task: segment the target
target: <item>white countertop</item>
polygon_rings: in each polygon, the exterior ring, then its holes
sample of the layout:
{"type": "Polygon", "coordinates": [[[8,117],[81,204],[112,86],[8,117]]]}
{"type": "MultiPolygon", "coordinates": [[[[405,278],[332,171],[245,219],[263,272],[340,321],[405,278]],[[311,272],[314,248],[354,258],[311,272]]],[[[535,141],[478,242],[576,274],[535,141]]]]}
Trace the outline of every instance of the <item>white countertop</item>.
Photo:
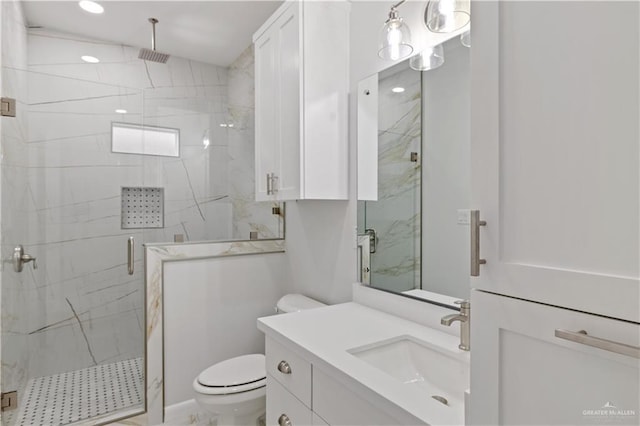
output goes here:
{"type": "Polygon", "coordinates": [[[329,374],[341,373],[345,380],[351,380],[370,391],[368,395],[359,395],[374,402],[381,397],[390,403],[389,407],[396,406],[410,415],[427,424],[447,424],[464,425],[464,410],[456,410],[441,404],[424,393],[418,392],[376,368],[346,352],[350,349],[400,336],[409,336],[447,349],[455,356],[469,364],[469,353],[458,349],[458,338],[424,326],[351,302],[296,313],[259,318],[257,327],[267,335],[287,345],[293,345],[298,353],[329,374]]]}

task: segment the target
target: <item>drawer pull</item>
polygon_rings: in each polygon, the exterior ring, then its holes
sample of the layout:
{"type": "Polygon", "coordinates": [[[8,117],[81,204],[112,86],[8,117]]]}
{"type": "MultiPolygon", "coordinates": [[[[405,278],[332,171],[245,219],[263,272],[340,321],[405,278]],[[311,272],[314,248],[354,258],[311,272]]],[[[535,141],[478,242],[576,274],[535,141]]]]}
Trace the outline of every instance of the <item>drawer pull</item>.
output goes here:
{"type": "Polygon", "coordinates": [[[290,366],[287,361],[282,360],[278,365],[277,367],[278,371],[279,371],[284,374],[291,374],[292,371],[290,366]]]}
{"type": "Polygon", "coordinates": [[[292,423],[288,416],[286,414],[282,414],[278,419],[278,422],[279,426],[292,426],[292,423]]]}
{"type": "Polygon", "coordinates": [[[577,332],[560,329],[555,329],[555,335],[556,337],[607,351],[616,353],[640,359],[640,347],[630,345],[588,335],[586,331],[582,330],[577,332]]]}

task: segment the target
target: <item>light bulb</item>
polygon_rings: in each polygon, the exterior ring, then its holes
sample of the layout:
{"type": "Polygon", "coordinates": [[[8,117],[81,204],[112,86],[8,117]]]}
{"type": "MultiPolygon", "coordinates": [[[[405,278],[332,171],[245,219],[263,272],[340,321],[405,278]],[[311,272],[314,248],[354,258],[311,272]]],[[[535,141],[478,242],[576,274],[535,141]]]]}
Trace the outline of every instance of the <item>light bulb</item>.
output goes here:
{"type": "Polygon", "coordinates": [[[454,12],[455,9],[454,0],[440,0],[438,7],[438,9],[440,13],[445,15],[449,15],[454,12]]]}
{"type": "Polygon", "coordinates": [[[399,59],[400,55],[400,43],[402,40],[402,34],[396,25],[391,26],[387,36],[390,49],[390,56],[391,60],[395,60],[399,59]]]}

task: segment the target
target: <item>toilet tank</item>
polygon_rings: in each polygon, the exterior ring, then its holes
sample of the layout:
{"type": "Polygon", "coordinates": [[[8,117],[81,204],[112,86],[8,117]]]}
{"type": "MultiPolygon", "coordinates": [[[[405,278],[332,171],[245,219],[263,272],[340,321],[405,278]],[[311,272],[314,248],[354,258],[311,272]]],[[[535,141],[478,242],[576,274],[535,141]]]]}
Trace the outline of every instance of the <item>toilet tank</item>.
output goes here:
{"type": "Polygon", "coordinates": [[[312,309],[327,306],[327,305],[305,296],[301,294],[288,294],[279,299],[276,308],[276,313],[286,313],[297,312],[303,310],[312,309]]]}

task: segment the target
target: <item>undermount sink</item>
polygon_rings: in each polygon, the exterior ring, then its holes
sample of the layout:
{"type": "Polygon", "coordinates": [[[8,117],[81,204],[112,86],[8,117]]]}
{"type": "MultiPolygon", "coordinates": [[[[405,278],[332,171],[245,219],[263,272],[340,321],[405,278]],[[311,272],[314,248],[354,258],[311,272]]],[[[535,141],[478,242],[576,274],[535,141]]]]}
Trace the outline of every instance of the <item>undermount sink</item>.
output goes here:
{"type": "Polygon", "coordinates": [[[406,385],[413,387],[418,391],[424,392],[436,400],[452,408],[464,408],[464,391],[469,388],[469,368],[463,357],[445,349],[417,339],[411,336],[400,336],[394,338],[351,349],[347,351],[358,358],[406,385]]]}

